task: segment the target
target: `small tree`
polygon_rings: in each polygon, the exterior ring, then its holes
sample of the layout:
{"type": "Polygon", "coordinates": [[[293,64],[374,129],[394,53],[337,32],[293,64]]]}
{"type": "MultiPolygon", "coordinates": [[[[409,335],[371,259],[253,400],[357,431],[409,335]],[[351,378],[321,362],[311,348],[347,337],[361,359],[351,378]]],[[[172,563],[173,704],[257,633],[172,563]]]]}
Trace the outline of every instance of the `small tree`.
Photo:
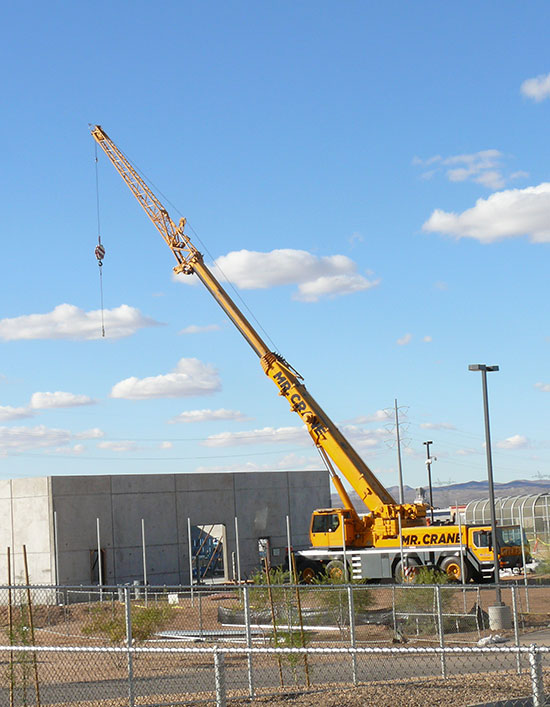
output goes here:
{"type": "Polygon", "coordinates": [[[332,573],[320,576],[313,583],[322,586],[323,590],[319,592],[322,604],[327,608],[332,619],[336,623],[343,639],[349,621],[349,607],[348,586],[352,587],[354,617],[370,608],[374,602],[373,594],[361,581],[355,580],[347,583],[342,575],[332,573]]]}
{"type": "MultiPolygon", "coordinates": [[[[395,604],[396,611],[404,617],[401,626],[407,628],[414,628],[416,633],[437,633],[436,585],[449,585],[450,579],[447,574],[437,569],[423,566],[419,568],[414,577],[414,583],[399,588],[399,595],[395,604]]],[[[440,594],[442,612],[449,609],[453,601],[453,592],[442,590],[440,594]]]]}
{"type": "MultiPolygon", "coordinates": [[[[101,635],[109,640],[113,644],[123,643],[127,637],[125,605],[110,603],[99,603],[91,609],[88,623],[82,628],[84,635],[101,635]]],[[[134,642],[143,642],[149,639],[159,630],[168,623],[173,614],[173,607],[166,604],[146,607],[131,607],[132,638],[134,642]]]]}
{"type": "MultiPolygon", "coordinates": [[[[20,685],[22,692],[22,702],[25,706],[29,704],[29,700],[28,691],[31,678],[32,662],[32,654],[28,651],[16,651],[13,658],[7,667],[6,679],[12,690],[20,685]]],[[[29,609],[27,605],[22,605],[14,609],[14,615],[10,632],[9,628],[6,632],[10,645],[21,646],[31,646],[31,629],[30,624],[29,609]]]]}
{"type": "Polygon", "coordinates": [[[254,609],[264,609],[268,608],[270,600],[269,595],[271,589],[271,596],[276,609],[287,605],[291,594],[288,587],[283,586],[289,583],[290,573],[279,567],[269,569],[269,578],[264,570],[260,570],[254,574],[251,578],[253,586],[249,589],[249,595],[250,607],[254,609]]]}

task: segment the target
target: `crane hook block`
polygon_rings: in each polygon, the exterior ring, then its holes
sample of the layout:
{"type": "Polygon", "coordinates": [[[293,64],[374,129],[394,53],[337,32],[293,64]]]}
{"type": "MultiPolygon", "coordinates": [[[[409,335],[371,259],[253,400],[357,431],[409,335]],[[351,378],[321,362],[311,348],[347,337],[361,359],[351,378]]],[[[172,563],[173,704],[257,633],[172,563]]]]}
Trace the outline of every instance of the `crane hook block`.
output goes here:
{"type": "Polygon", "coordinates": [[[101,243],[96,246],[95,251],[95,255],[98,261],[98,265],[101,267],[103,263],[102,262],[103,259],[105,255],[105,249],[104,247],[101,243]]]}

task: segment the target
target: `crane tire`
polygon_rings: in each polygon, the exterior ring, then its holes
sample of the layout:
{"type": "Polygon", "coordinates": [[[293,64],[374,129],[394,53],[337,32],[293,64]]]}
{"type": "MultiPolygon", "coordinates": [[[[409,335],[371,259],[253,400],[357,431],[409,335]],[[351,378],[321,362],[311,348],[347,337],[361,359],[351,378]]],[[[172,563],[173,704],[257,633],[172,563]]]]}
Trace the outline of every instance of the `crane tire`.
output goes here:
{"type": "Polygon", "coordinates": [[[300,578],[301,583],[306,584],[312,584],[316,579],[319,575],[320,568],[318,564],[313,562],[306,562],[301,565],[298,571],[300,578]]]}
{"type": "Polygon", "coordinates": [[[469,582],[471,575],[470,567],[467,561],[465,559],[461,564],[460,557],[450,556],[442,559],[439,565],[439,569],[446,574],[448,579],[452,582],[463,582],[462,571],[464,569],[464,582],[469,582]]]}
{"type": "Polygon", "coordinates": [[[346,574],[344,562],[340,560],[332,560],[326,565],[325,572],[326,576],[334,583],[344,583],[346,580],[346,574]]]}
{"type": "Polygon", "coordinates": [[[395,582],[399,584],[406,583],[414,583],[420,569],[421,565],[419,561],[413,558],[408,558],[404,564],[399,560],[396,565],[393,574],[395,582]]]}

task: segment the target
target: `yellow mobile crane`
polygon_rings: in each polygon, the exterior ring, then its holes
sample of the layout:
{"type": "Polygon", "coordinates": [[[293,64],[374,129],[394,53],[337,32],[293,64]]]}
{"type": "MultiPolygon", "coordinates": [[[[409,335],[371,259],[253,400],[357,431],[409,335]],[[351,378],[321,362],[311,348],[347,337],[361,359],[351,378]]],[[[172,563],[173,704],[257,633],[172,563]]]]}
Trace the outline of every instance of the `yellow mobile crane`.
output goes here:
{"type": "MultiPolygon", "coordinates": [[[[457,579],[464,574],[491,575],[493,564],[487,548],[487,529],[474,529],[484,533],[485,548],[473,553],[464,565],[465,553],[474,538],[454,527],[427,528],[426,504],[398,504],[365,463],[307,390],[299,373],[280,355],[271,351],[206,265],[202,256],[184,231],[186,221],[183,217],[176,226],[164,206],[136,171],[127,158],[98,124],[91,129],[92,136],[108,157],[149,217],[176,258],[175,273],[187,275],[196,274],[258,356],[264,372],[276,385],[280,395],[287,399],[291,410],[299,415],[324,460],[344,508],[314,510],[310,529],[311,549],[297,553],[297,567],[307,579],[322,569],[342,572],[342,558],[348,550],[352,560],[354,578],[402,578],[405,572],[403,565],[404,549],[410,567],[438,564],[457,579]],[[361,515],[356,511],[344,486],[334,467],[338,468],[365,504],[368,513],[361,515]]],[[[522,552],[514,543],[514,558],[522,552]]],[[[500,548],[505,547],[501,538],[500,548]]]]}

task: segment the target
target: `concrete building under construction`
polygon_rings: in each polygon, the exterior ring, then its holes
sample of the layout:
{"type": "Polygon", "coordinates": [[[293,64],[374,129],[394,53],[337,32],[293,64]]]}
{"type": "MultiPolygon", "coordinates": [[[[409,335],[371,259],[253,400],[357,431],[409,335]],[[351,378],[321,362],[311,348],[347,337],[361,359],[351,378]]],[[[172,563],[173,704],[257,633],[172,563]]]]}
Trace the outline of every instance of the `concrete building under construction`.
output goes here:
{"type": "Polygon", "coordinates": [[[6,561],[0,561],[0,583],[7,584],[7,548],[11,553],[12,582],[25,583],[23,546],[27,554],[30,583],[40,585],[60,584],[67,586],[98,584],[101,573],[102,584],[113,585],[146,580],[151,586],[188,584],[192,572],[195,579],[209,572],[227,580],[250,575],[260,566],[261,555],[268,552],[273,564],[284,559],[289,527],[294,546],[307,546],[311,510],[331,505],[327,471],[297,471],[292,472],[191,473],[94,476],[57,476],[0,480],[0,504],[3,521],[0,527],[0,552],[4,550],[6,561]]]}

